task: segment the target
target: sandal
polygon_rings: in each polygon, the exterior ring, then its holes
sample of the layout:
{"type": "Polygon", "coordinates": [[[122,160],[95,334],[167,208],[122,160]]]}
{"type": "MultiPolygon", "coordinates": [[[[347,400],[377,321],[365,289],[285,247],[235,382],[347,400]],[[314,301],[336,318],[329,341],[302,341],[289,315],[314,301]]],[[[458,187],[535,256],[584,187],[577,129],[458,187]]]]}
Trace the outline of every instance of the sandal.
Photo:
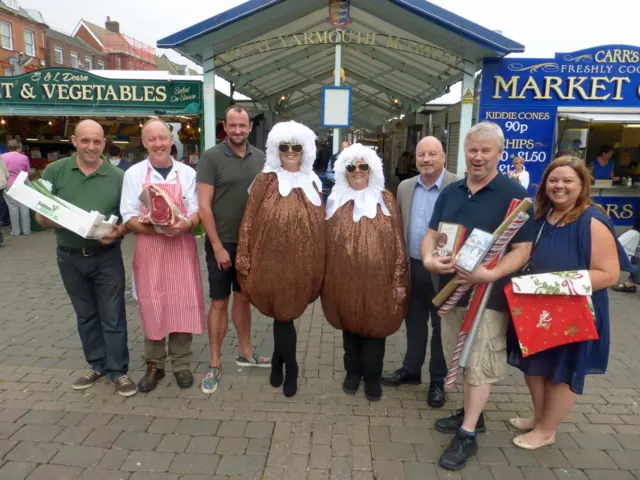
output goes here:
{"type": "Polygon", "coordinates": [[[554,444],[556,440],[555,433],[548,440],[538,445],[534,445],[526,442],[523,438],[523,436],[518,436],[513,439],[513,443],[518,447],[527,450],[535,450],[554,444]]]}
{"type": "Polygon", "coordinates": [[[612,287],[611,286],[612,290],[625,293],[635,293],[636,291],[636,285],[630,285],[626,283],[621,283],[619,284],[612,287]]]}
{"type": "Polygon", "coordinates": [[[535,428],[527,424],[532,420],[525,418],[518,417],[516,418],[512,418],[508,420],[509,425],[517,430],[524,432],[529,432],[535,428]]]}

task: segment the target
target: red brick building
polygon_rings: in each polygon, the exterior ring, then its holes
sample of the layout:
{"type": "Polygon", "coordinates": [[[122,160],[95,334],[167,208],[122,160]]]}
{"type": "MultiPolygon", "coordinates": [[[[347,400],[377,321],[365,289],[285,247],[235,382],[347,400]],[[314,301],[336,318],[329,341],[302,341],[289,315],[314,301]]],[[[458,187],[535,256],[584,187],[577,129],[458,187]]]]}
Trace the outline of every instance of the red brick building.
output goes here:
{"type": "Polygon", "coordinates": [[[81,39],[76,37],[71,36],[55,30],[49,29],[46,33],[46,43],[47,47],[46,62],[46,66],[50,68],[62,67],[71,68],[77,68],[89,70],[102,70],[107,69],[108,61],[107,56],[103,54],[81,39]]]}
{"type": "Polygon", "coordinates": [[[48,28],[41,14],[35,10],[24,9],[19,5],[17,0],[0,0],[0,76],[14,75],[17,71],[24,73],[45,67],[46,45],[45,33],[48,28]]]}
{"type": "Polygon", "coordinates": [[[106,69],[115,70],[156,70],[155,64],[156,60],[155,49],[120,32],[119,22],[113,21],[108,16],[104,28],[82,19],[74,31],[73,36],[81,40],[99,52],[105,55],[107,59],[106,69]]]}

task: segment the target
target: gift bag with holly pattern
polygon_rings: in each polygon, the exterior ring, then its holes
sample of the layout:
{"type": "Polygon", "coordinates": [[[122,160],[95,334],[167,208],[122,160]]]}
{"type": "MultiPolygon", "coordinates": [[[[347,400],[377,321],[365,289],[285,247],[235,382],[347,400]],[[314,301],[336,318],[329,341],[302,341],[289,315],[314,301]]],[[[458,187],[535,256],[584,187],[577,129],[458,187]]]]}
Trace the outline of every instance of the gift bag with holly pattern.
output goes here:
{"type": "Polygon", "coordinates": [[[504,289],[523,357],[527,357],[541,351],[571,343],[594,340],[599,339],[595,324],[595,314],[591,300],[592,288],[587,270],[528,275],[514,278],[504,289]]]}

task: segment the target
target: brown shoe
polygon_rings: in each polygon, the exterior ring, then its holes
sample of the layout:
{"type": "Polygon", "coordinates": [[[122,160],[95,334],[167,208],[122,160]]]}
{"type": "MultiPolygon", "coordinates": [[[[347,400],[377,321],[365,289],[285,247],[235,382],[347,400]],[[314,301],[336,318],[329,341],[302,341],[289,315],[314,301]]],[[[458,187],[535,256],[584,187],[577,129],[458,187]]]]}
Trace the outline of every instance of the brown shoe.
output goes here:
{"type": "Polygon", "coordinates": [[[145,375],[140,379],[138,386],[139,391],[144,393],[153,391],[156,388],[157,384],[165,375],[164,369],[158,369],[155,363],[151,362],[147,362],[145,375]]]}
{"type": "Polygon", "coordinates": [[[137,394],[138,389],[135,383],[131,379],[128,375],[122,375],[113,382],[115,386],[117,392],[120,396],[127,397],[137,394]]]}
{"type": "Polygon", "coordinates": [[[188,370],[183,370],[174,372],[174,376],[177,384],[180,388],[184,389],[192,387],[194,379],[193,374],[188,370]]]}
{"type": "Polygon", "coordinates": [[[97,382],[105,376],[105,375],[93,370],[89,370],[86,374],[79,378],[73,383],[72,388],[75,390],[83,390],[88,388],[92,386],[97,382]]]}

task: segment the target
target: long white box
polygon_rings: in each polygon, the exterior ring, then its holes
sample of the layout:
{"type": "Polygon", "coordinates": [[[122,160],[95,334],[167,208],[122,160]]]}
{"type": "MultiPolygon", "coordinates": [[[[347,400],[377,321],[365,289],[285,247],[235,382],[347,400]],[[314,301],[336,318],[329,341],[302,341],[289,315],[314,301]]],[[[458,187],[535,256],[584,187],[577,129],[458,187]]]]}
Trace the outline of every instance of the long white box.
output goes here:
{"type": "MultiPolygon", "coordinates": [[[[95,211],[88,212],[59,198],[57,199],[68,208],[65,208],[51,199],[25,184],[28,177],[27,172],[21,172],[18,176],[10,189],[5,193],[11,198],[67,229],[87,239],[100,239],[111,233],[113,225],[117,223],[117,217],[113,215],[105,222],[105,216],[95,211]]],[[[48,182],[40,181],[48,187],[48,182]]]]}

